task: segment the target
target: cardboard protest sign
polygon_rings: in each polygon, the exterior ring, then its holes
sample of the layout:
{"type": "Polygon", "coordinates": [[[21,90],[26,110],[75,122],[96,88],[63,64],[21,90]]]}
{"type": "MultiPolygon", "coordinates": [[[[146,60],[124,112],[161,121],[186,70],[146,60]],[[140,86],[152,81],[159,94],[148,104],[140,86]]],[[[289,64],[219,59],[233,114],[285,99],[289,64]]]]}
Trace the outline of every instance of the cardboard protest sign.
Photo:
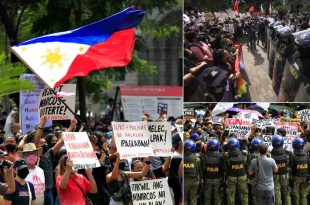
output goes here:
{"type": "Polygon", "coordinates": [[[67,152],[68,158],[72,160],[73,160],[73,169],[77,170],[78,169],[82,169],[100,167],[100,164],[95,153],[91,144],[88,136],[86,132],[63,132],[62,135],[67,152]]]}
{"type": "Polygon", "coordinates": [[[153,156],[154,154],[151,145],[150,135],[148,129],[148,125],[146,121],[140,122],[112,122],[114,137],[117,149],[120,154],[120,158],[123,159],[127,158],[144,157],[153,156]]]}
{"type": "Polygon", "coordinates": [[[229,131],[229,133],[233,133],[236,134],[237,138],[243,140],[247,138],[245,137],[250,130],[250,120],[247,120],[239,118],[226,118],[225,121],[225,129],[229,131]]]}
{"type": "Polygon", "coordinates": [[[130,182],[131,192],[132,190],[132,195],[133,205],[169,205],[173,204],[171,195],[167,180],[167,178],[163,178],[165,179],[148,180],[140,181],[134,181],[130,182]]]}
{"type": "Polygon", "coordinates": [[[298,124],[295,122],[276,122],[276,129],[282,128],[285,129],[286,133],[285,137],[284,138],[284,148],[285,148],[289,151],[293,151],[292,144],[292,140],[297,136],[298,132],[298,124]]]}
{"type": "Polygon", "coordinates": [[[303,122],[304,121],[308,123],[310,122],[310,109],[306,109],[304,110],[298,111],[298,116],[300,116],[303,122]]]}
{"type": "MultiPolygon", "coordinates": [[[[21,92],[20,95],[20,115],[21,113],[20,120],[22,134],[26,134],[34,129],[37,124],[39,124],[38,113],[38,103],[39,95],[42,89],[46,87],[44,83],[39,80],[34,74],[22,74],[20,77],[23,79],[28,79],[36,86],[36,90],[32,92],[21,92]]],[[[47,121],[46,125],[45,126],[47,127],[51,125],[51,121],[47,121]]]]}
{"type": "Polygon", "coordinates": [[[234,32],[234,25],[230,23],[228,24],[224,24],[224,30],[233,34],[234,34],[235,30],[234,32]]]}
{"type": "Polygon", "coordinates": [[[63,94],[56,97],[49,88],[46,88],[42,90],[39,96],[39,100],[38,104],[39,110],[38,116],[39,114],[39,119],[45,115],[47,119],[54,120],[65,120],[72,119],[75,117],[74,116],[70,111],[59,99],[60,98],[73,110],[75,110],[75,97],[76,85],[74,84],[64,84],[54,89],[57,93],[61,93],[63,94]]]}
{"type": "Polygon", "coordinates": [[[153,149],[155,157],[156,156],[170,156],[174,154],[171,150],[172,146],[171,135],[171,124],[168,122],[147,122],[149,133],[151,145],[153,149]]]}
{"type": "Polygon", "coordinates": [[[276,125],[274,120],[272,119],[257,119],[253,118],[251,124],[254,125],[259,128],[264,128],[270,126],[268,127],[273,126],[275,127],[276,125]]]}

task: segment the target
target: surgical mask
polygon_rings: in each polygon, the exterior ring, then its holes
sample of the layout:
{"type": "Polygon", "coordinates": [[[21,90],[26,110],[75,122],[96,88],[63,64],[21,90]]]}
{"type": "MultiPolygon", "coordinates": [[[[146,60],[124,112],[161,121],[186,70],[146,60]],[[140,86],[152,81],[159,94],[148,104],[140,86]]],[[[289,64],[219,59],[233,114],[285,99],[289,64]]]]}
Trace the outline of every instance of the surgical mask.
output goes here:
{"type": "Polygon", "coordinates": [[[34,154],[30,154],[32,155],[29,155],[26,157],[25,158],[28,164],[33,165],[35,165],[38,159],[38,157],[34,154]]]}
{"type": "Polygon", "coordinates": [[[11,144],[7,144],[6,146],[5,144],[5,148],[7,152],[11,153],[16,151],[16,145],[11,144]]]}
{"type": "Polygon", "coordinates": [[[28,168],[23,168],[19,170],[17,170],[17,176],[18,176],[23,179],[25,179],[29,173],[29,172],[28,168]]]}

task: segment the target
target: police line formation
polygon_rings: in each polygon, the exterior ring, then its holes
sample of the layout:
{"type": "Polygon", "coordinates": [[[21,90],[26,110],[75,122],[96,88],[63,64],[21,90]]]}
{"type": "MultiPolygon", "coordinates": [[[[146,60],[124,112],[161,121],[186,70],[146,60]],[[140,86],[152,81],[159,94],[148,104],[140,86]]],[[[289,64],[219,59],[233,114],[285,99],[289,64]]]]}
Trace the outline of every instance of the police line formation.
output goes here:
{"type": "Polygon", "coordinates": [[[274,193],[269,204],[282,204],[288,205],[292,204],[297,205],[308,205],[307,196],[310,190],[309,157],[305,145],[307,138],[295,137],[292,142],[293,152],[287,151],[284,147],[284,140],[286,133],[284,129],[278,129],[277,133],[272,137],[272,150],[263,156],[259,149],[264,148],[267,152],[267,146],[259,134],[249,138],[248,147],[242,146],[242,142],[232,135],[224,144],[220,143],[217,137],[211,137],[207,141],[203,142],[202,136],[195,132],[191,134],[190,139],[185,140],[184,145],[184,204],[196,205],[197,204],[213,204],[217,205],[224,204],[232,205],[239,204],[245,205],[250,204],[260,204],[256,196],[256,188],[265,191],[269,189],[271,193],[274,193]],[[264,166],[264,162],[254,162],[259,157],[266,157],[274,159],[277,169],[273,170],[273,178],[267,178],[268,186],[264,186],[266,180],[256,176],[265,176],[265,173],[257,174],[260,166],[264,166]],[[257,164],[258,168],[253,171],[252,163],[257,164]],[[259,188],[259,184],[264,184],[259,188]]]}

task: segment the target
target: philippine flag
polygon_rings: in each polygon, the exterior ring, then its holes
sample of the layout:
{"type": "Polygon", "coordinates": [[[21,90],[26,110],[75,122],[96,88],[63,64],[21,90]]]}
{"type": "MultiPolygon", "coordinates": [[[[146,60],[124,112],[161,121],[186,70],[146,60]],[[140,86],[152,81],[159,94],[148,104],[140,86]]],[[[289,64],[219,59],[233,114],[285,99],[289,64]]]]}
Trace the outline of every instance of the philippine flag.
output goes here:
{"type": "Polygon", "coordinates": [[[52,88],[56,87],[68,80],[76,76],[87,76],[90,71],[114,67],[120,67],[128,65],[131,60],[134,47],[135,39],[134,27],[138,25],[142,20],[145,12],[134,8],[128,8],[122,11],[97,22],[69,31],[61,32],[50,34],[29,40],[12,47],[12,51],[48,86],[52,88]]]}

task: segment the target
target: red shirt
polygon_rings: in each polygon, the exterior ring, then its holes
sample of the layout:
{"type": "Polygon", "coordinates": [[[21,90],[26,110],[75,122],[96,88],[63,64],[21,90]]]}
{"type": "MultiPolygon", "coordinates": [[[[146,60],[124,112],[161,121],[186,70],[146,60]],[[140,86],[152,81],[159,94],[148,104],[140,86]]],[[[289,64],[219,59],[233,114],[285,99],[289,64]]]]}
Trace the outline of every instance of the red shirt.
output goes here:
{"type": "Polygon", "coordinates": [[[60,189],[60,182],[63,176],[58,176],[56,181],[56,185],[57,191],[59,195],[61,205],[85,205],[85,200],[82,192],[77,185],[78,184],[84,191],[86,193],[90,191],[90,183],[88,179],[82,175],[80,174],[75,174],[77,175],[70,176],[70,177],[67,183],[67,188],[64,190],[60,189]]]}

